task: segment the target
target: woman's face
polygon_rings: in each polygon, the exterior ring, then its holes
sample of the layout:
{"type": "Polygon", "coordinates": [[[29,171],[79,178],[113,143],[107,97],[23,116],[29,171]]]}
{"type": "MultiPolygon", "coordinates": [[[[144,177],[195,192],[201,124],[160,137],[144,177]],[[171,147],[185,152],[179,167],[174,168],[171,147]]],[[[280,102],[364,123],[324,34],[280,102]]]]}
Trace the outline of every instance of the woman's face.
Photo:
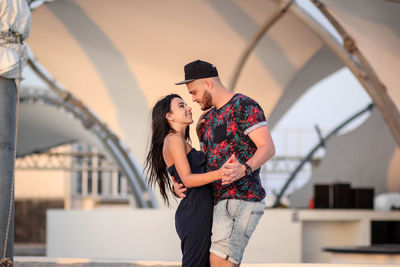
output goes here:
{"type": "Polygon", "coordinates": [[[174,98],[173,98],[170,105],[171,105],[171,110],[168,118],[170,122],[175,123],[185,124],[189,125],[189,124],[193,123],[192,114],[191,110],[193,109],[185,103],[181,98],[176,97],[174,98]]]}

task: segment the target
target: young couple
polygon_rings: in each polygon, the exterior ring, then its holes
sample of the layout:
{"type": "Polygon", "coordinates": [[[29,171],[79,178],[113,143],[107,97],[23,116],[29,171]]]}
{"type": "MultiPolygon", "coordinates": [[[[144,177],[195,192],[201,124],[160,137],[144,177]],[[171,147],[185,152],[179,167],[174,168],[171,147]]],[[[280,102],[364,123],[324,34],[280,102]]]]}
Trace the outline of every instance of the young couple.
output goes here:
{"type": "Polygon", "coordinates": [[[176,84],[186,84],[193,101],[199,104],[204,113],[198,122],[197,131],[202,150],[198,151],[191,147],[189,133],[189,125],[193,123],[191,108],[176,94],[169,95],[158,101],[152,111],[152,136],[150,150],[147,156],[146,167],[150,185],[158,184],[163,199],[168,204],[168,194],[170,190],[182,198],[175,215],[176,230],[181,240],[182,258],[182,266],[238,266],[241,262],[244,250],[264,211],[264,201],[265,193],[260,180],[260,167],[275,154],[275,150],[263,111],[254,100],[244,95],[231,93],[220,81],[217,70],[214,65],[200,60],[196,60],[184,66],[185,80],[176,84]],[[172,182],[169,175],[177,181],[172,182]]]}

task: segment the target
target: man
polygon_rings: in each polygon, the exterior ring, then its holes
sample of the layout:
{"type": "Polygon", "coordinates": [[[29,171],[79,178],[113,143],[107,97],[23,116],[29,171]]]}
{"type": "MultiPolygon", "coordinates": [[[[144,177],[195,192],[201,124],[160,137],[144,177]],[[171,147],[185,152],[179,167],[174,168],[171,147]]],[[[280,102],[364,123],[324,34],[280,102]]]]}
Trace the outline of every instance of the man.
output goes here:
{"type": "Polygon", "coordinates": [[[262,108],[253,99],[241,94],[235,94],[226,88],[220,81],[216,67],[208,62],[197,60],[184,65],[185,80],[176,84],[186,84],[193,101],[198,103],[202,110],[210,110],[204,113],[199,122],[198,131],[200,142],[207,159],[207,171],[218,169],[233,155],[237,156],[226,165],[232,172],[231,176],[213,183],[214,195],[214,208],[210,256],[211,266],[236,266],[240,265],[245,247],[255,228],[264,212],[265,205],[263,201],[265,197],[265,192],[261,184],[259,173],[262,165],[275,154],[275,148],[268,129],[267,124],[262,108]]]}

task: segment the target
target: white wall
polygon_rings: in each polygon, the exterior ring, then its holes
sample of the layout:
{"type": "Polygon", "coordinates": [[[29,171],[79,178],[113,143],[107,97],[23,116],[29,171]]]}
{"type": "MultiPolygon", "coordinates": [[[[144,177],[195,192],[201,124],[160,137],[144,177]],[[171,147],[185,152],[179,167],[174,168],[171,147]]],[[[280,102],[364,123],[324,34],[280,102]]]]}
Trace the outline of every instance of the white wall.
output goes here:
{"type": "MultiPolygon", "coordinates": [[[[180,244],[174,225],[174,209],[162,209],[160,210],[108,210],[74,211],[50,210],[47,217],[47,256],[54,257],[114,258],[119,259],[148,260],[162,260],[179,261],[181,257],[180,244]]],[[[321,249],[328,246],[345,246],[370,245],[370,220],[400,220],[399,214],[395,212],[382,212],[351,210],[294,210],[277,209],[266,210],[249,243],[243,259],[243,263],[272,263],[329,262],[329,255],[321,249]]]]}
{"type": "MultiPolygon", "coordinates": [[[[105,210],[77,211],[49,210],[47,216],[47,257],[78,257],[101,258],[116,258],[177,261],[181,260],[180,241],[175,231],[174,220],[174,210],[170,209],[160,210],[105,210]]],[[[280,211],[268,210],[261,220],[248,245],[244,258],[244,262],[280,262],[283,258],[287,262],[301,262],[300,245],[300,233],[301,225],[291,222],[292,212],[288,210],[280,211]]]]}
{"type": "Polygon", "coordinates": [[[174,212],[171,210],[98,210],[84,211],[72,210],[68,211],[58,210],[49,210],[47,216],[47,256],[56,257],[75,257],[108,258],[147,259],[151,259],[176,260],[180,258],[180,244],[179,239],[175,231],[174,220],[174,212]]]}
{"type": "Polygon", "coordinates": [[[63,171],[58,171],[50,170],[52,171],[16,170],[15,173],[15,198],[18,199],[64,199],[66,192],[66,180],[69,174],[63,171]]]}

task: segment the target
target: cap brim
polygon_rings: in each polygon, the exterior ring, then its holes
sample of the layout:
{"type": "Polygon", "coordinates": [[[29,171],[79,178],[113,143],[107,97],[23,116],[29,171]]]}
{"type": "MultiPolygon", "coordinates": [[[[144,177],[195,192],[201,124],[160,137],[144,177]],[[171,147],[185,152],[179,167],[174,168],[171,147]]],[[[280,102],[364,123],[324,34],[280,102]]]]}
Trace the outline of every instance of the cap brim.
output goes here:
{"type": "Polygon", "coordinates": [[[182,82],[175,83],[175,85],[179,85],[188,83],[195,80],[196,79],[187,79],[189,80],[180,81],[182,82]]]}

